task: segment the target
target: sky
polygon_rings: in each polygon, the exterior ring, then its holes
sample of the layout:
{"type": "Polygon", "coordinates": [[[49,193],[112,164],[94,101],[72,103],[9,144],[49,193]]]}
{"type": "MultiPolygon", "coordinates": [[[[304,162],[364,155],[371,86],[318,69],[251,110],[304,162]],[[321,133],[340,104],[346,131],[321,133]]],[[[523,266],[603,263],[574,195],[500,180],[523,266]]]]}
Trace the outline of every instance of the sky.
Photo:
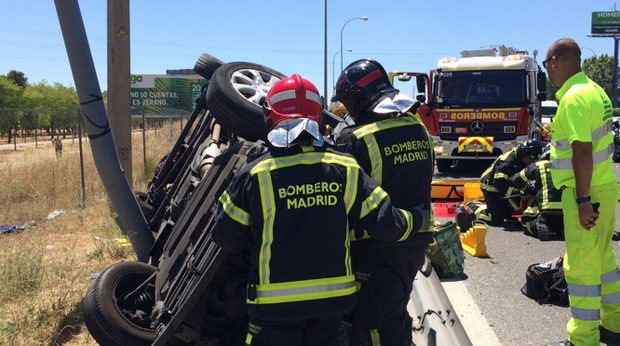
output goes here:
{"type": "MultiPolygon", "coordinates": [[[[466,1],[448,0],[421,1],[411,0],[326,0],[294,0],[217,0],[130,0],[130,25],[128,31],[131,48],[131,74],[165,74],[167,69],[192,69],[200,54],[207,53],[225,62],[242,61],[261,64],[287,75],[296,73],[315,84],[320,92],[324,93],[325,75],[329,94],[340,71],[341,33],[344,67],[357,59],[371,58],[380,62],[388,71],[427,72],[435,68],[438,60],[444,57],[459,57],[462,50],[495,47],[502,45],[528,51],[533,56],[537,50],[539,63],[543,60],[548,46],[557,39],[567,37],[575,39],[582,48],[582,59],[603,54],[614,56],[614,39],[588,37],[591,33],[592,12],[615,10],[615,2],[598,0],[545,0],[518,2],[471,0],[466,1]],[[325,23],[327,19],[327,64],[325,64],[325,23]]],[[[50,0],[0,0],[0,76],[14,70],[24,72],[30,83],[45,81],[49,84],[57,82],[67,86],[75,85],[65,49],[54,1],[50,0]]],[[[107,90],[107,0],[78,0],[101,90],[107,90]]]]}

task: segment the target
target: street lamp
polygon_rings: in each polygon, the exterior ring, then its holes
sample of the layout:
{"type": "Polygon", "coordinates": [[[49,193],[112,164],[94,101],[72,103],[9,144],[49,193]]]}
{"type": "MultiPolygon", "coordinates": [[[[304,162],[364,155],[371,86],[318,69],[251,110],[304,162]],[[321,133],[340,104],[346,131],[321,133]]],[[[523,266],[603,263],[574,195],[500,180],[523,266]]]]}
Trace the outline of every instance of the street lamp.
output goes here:
{"type": "MultiPolygon", "coordinates": [[[[366,21],[370,18],[368,17],[360,17],[356,18],[353,18],[349,20],[342,26],[341,33],[341,47],[340,51],[343,51],[343,32],[346,25],[350,22],[354,20],[359,19],[366,21]]],[[[343,69],[343,54],[341,54],[341,72],[343,69]]]]}
{"type": "Polygon", "coordinates": [[[597,54],[591,49],[587,47],[580,47],[580,49],[587,49],[591,51],[594,55],[595,59],[597,56],[597,54]]]}
{"type": "MultiPolygon", "coordinates": [[[[332,60],[332,69],[333,75],[332,77],[333,87],[335,87],[335,58],[338,54],[342,52],[343,51],[338,51],[334,56],[332,60]]],[[[352,49],[346,49],[346,51],[351,52],[352,52],[352,49]]]]}

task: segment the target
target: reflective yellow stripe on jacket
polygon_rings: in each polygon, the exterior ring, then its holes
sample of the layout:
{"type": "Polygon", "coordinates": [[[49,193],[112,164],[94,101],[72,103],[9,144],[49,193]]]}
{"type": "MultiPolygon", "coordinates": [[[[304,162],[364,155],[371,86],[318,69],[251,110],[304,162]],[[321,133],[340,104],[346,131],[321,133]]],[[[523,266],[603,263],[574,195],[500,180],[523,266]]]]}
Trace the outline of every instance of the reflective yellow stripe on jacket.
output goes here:
{"type": "Polygon", "coordinates": [[[245,211],[238,207],[231,201],[227,191],[224,191],[220,199],[221,205],[222,203],[223,210],[230,218],[246,226],[250,225],[250,217],[249,213],[245,211]]]}
{"type": "Polygon", "coordinates": [[[248,300],[248,304],[270,304],[303,301],[335,297],[346,296],[355,293],[355,280],[354,275],[347,275],[347,276],[319,279],[270,284],[259,284],[257,287],[257,296],[256,300],[248,300]]]}

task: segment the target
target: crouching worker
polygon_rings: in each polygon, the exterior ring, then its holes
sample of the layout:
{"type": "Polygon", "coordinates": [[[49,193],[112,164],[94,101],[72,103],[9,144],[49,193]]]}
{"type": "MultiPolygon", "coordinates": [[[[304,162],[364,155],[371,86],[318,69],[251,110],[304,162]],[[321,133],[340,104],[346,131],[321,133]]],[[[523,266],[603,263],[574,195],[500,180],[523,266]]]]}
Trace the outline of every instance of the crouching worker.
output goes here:
{"type": "Polygon", "coordinates": [[[343,315],[355,306],[355,279],[350,256],[351,231],[357,224],[368,230],[370,236],[383,241],[404,240],[419,230],[428,218],[416,210],[408,211],[394,208],[386,192],[364,173],[354,158],[327,147],[320,131],[323,111],[318,91],[314,85],[296,74],[279,82],[270,89],[264,106],[268,132],[269,151],[239,171],[221,197],[212,236],[214,241],[226,250],[238,253],[249,249],[251,266],[248,280],[247,299],[249,321],[247,345],[284,345],[288,346],[315,345],[336,346],[343,315]]]}
{"type": "Polygon", "coordinates": [[[549,145],[541,157],[541,160],[531,165],[514,175],[513,180],[513,186],[527,194],[535,194],[535,199],[522,214],[521,221],[525,229],[525,232],[538,238],[543,241],[549,240],[551,235],[553,234],[563,239],[563,216],[561,200],[561,191],[555,188],[553,184],[550,171],[551,165],[549,160],[550,150],[549,145]],[[530,182],[534,182],[534,187],[530,186],[530,182]]]}
{"type": "Polygon", "coordinates": [[[487,205],[487,209],[482,211],[477,218],[493,226],[501,226],[505,219],[510,219],[513,213],[517,213],[521,211],[520,202],[520,197],[512,184],[512,179],[514,175],[537,160],[542,153],[542,147],[539,141],[533,140],[527,140],[514,149],[503,154],[496,159],[493,163],[482,175],[480,181],[480,185],[487,205]]]}

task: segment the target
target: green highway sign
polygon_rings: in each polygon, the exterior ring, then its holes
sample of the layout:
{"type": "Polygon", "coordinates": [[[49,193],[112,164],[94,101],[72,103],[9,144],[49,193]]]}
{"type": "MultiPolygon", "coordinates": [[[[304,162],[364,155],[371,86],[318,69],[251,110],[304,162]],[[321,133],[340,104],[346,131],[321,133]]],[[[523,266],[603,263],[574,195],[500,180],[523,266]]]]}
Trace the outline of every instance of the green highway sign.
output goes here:
{"type": "Polygon", "coordinates": [[[610,34],[608,35],[620,34],[620,11],[608,11],[604,12],[592,12],[592,22],[591,33],[594,34],[610,34]]]}
{"type": "Polygon", "coordinates": [[[131,75],[131,115],[178,115],[191,114],[196,100],[199,96],[203,86],[208,83],[203,77],[196,75],[131,75]]]}

